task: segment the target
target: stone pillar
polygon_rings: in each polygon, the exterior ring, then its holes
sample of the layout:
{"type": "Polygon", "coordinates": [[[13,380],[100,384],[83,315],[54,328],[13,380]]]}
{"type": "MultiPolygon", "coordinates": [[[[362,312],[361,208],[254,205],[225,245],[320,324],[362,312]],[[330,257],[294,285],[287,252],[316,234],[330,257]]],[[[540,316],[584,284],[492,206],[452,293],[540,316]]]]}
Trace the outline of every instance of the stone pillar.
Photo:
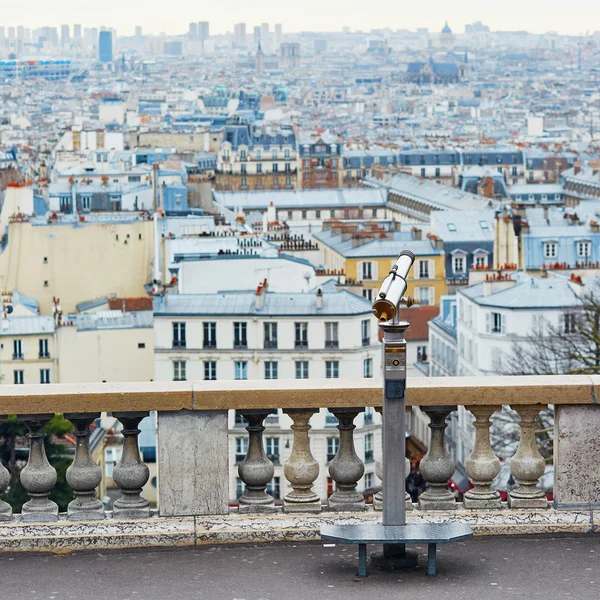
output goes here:
{"type": "Polygon", "coordinates": [[[449,480],[454,473],[455,465],[453,460],[447,453],[445,447],[445,439],[446,419],[451,412],[457,409],[453,406],[423,407],[422,409],[430,418],[431,442],[427,453],[420,463],[420,471],[428,485],[428,489],[419,496],[419,508],[423,510],[452,510],[457,508],[457,504],[452,493],[446,489],[449,480]]]}
{"type": "Polygon", "coordinates": [[[275,511],[274,500],[272,496],[266,492],[267,485],[274,475],[274,466],[267,456],[263,446],[263,421],[273,410],[247,410],[240,412],[248,422],[246,429],[249,434],[249,441],[247,454],[238,467],[239,476],[246,486],[245,492],[239,499],[239,513],[266,513],[275,511]]]}
{"type": "Polygon", "coordinates": [[[184,516],[228,514],[230,497],[229,464],[228,411],[181,411],[161,411],[157,413],[158,474],[158,495],[159,515],[164,516],[184,516]]]}
{"type": "MultiPolygon", "coordinates": [[[[0,460],[0,495],[4,494],[8,487],[10,483],[10,473],[0,460]]],[[[12,508],[7,502],[0,500],[0,522],[5,521],[11,520],[13,515],[12,508]]],[[[0,422],[4,421],[6,417],[4,416],[0,416],[0,422]]]]}
{"type": "Polygon", "coordinates": [[[516,410],[520,417],[520,428],[521,432],[519,446],[511,461],[511,472],[518,486],[509,492],[508,499],[508,505],[512,508],[538,509],[548,508],[548,503],[544,492],[536,487],[540,478],[545,473],[545,461],[538,449],[535,435],[536,417],[542,407],[538,405],[519,406],[516,410]]]}
{"type": "Polygon", "coordinates": [[[100,412],[90,414],[66,414],[65,418],[73,424],[75,429],[74,434],[76,438],[76,448],[74,460],[65,473],[67,482],[75,492],[76,498],[69,503],[67,511],[69,520],[92,520],[105,519],[103,502],[94,497],[96,489],[102,479],[102,470],[92,459],[89,448],[90,426],[94,420],[100,417],[100,412]]]}
{"type": "Polygon", "coordinates": [[[555,405],[554,462],[554,504],[556,508],[571,508],[600,509],[600,438],[598,434],[600,430],[600,405],[555,405]]]}
{"type": "Polygon", "coordinates": [[[143,486],[147,483],[149,476],[149,469],[144,463],[140,455],[138,443],[138,437],[140,432],[139,425],[142,419],[148,416],[149,412],[129,412],[125,413],[112,413],[122,424],[123,428],[122,433],[124,437],[122,457],[113,470],[113,479],[120,489],[122,496],[115,501],[113,507],[113,515],[115,519],[131,519],[148,518],[150,514],[148,501],[141,496],[143,486]]]}
{"type": "Polygon", "coordinates": [[[500,494],[490,486],[500,470],[500,462],[493,452],[490,441],[490,417],[498,408],[490,406],[478,406],[468,408],[475,417],[474,423],[476,431],[473,450],[466,463],[467,474],[474,487],[464,494],[463,504],[466,509],[497,509],[501,507],[500,494]]]}
{"type": "Polygon", "coordinates": [[[352,423],[361,410],[357,409],[332,409],[333,414],[338,418],[339,422],[337,427],[340,432],[340,441],[338,451],[335,457],[329,464],[329,473],[337,485],[336,491],[329,497],[328,502],[329,509],[337,512],[366,510],[364,496],[355,490],[358,482],[364,474],[364,464],[355,451],[353,436],[355,425],[352,423]]]}
{"type": "Polygon", "coordinates": [[[310,429],[309,420],[318,409],[309,409],[301,411],[285,410],[284,412],[290,416],[293,421],[291,428],[293,432],[293,443],[291,455],[284,465],[284,475],[292,487],[292,491],[284,497],[284,511],[290,513],[317,513],[321,511],[321,501],[319,497],[313,490],[313,484],[319,474],[319,465],[312,455],[309,444],[309,438],[308,433],[310,429]]]}
{"type": "Polygon", "coordinates": [[[20,477],[23,486],[30,496],[30,500],[22,506],[22,520],[26,522],[49,522],[58,520],[58,505],[48,498],[57,481],[57,472],[50,464],[46,455],[44,443],[45,435],[43,428],[54,416],[53,414],[44,414],[42,415],[22,415],[18,418],[25,423],[30,431],[27,435],[30,441],[29,455],[27,464],[21,472],[20,477]]]}

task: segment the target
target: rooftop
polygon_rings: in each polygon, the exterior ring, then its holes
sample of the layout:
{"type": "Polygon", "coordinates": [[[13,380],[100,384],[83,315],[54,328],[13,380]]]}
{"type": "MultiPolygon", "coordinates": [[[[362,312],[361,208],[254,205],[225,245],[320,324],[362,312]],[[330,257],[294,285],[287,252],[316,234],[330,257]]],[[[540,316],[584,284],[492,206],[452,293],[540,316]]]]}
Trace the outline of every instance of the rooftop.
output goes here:
{"type": "MultiPolygon", "coordinates": [[[[196,600],[201,597],[222,600],[234,598],[270,598],[280,600],[296,600],[300,598],[342,598],[375,597],[382,600],[395,600],[399,597],[432,599],[446,597],[468,600],[518,598],[574,598],[592,600],[598,593],[598,540],[595,534],[560,536],[555,535],[523,537],[483,537],[438,548],[438,575],[424,578],[424,567],[403,571],[382,572],[370,569],[368,578],[360,583],[353,581],[356,570],[356,548],[351,546],[314,543],[284,543],[210,546],[157,550],[82,552],[56,557],[45,554],[1,554],[0,561],[3,577],[3,600],[60,598],[64,600],[78,600],[82,589],[93,589],[96,600],[122,598],[196,600]]],[[[425,563],[426,546],[411,547],[419,552],[421,565],[425,563]]],[[[376,551],[377,546],[369,546],[370,552],[376,551]]]]}

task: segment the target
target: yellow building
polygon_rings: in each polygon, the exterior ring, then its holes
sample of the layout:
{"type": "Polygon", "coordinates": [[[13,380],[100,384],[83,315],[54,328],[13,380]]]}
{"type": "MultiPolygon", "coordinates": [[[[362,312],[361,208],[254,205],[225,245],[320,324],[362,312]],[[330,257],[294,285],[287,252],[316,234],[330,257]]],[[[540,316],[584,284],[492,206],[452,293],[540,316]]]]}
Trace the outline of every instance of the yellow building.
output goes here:
{"type": "Polygon", "coordinates": [[[323,231],[313,234],[320,246],[322,264],[327,270],[345,274],[347,280],[363,281],[363,297],[373,300],[381,284],[395,263],[401,250],[411,250],[417,258],[409,276],[407,294],[413,296],[421,305],[438,305],[440,297],[446,294],[445,259],[445,251],[429,239],[413,239],[413,232],[388,232],[377,226],[366,225],[360,232],[355,225],[349,226],[334,224],[326,224],[323,231]]]}

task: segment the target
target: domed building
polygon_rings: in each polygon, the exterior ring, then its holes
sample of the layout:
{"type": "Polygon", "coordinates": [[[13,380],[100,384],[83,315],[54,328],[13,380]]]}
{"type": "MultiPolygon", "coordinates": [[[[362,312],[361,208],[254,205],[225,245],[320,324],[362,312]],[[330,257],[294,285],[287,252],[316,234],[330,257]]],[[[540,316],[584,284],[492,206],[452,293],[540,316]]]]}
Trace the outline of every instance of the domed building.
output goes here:
{"type": "Polygon", "coordinates": [[[445,25],[441,32],[440,37],[440,45],[445,48],[449,49],[453,48],[454,44],[454,37],[451,29],[446,21],[445,25]]]}

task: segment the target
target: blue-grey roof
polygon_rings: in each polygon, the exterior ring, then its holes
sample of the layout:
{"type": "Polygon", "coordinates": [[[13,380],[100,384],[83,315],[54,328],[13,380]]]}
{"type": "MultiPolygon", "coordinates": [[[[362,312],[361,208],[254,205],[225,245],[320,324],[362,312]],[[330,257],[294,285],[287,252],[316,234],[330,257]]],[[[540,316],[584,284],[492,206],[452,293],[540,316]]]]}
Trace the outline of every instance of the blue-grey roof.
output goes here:
{"type": "Polygon", "coordinates": [[[73,321],[78,331],[104,330],[117,329],[153,328],[153,316],[152,311],[138,311],[124,312],[117,310],[110,310],[108,311],[101,311],[79,314],[69,315],[68,320],[73,321]]]}
{"type": "Polygon", "coordinates": [[[157,297],[154,301],[154,316],[208,315],[215,316],[252,316],[256,315],[273,316],[348,316],[366,314],[371,314],[372,310],[371,302],[345,290],[332,293],[324,291],[322,299],[322,308],[317,308],[317,296],[312,293],[299,293],[265,292],[261,309],[256,308],[257,297],[255,291],[231,292],[222,292],[214,294],[168,294],[163,297],[157,297]]]}
{"type": "Polygon", "coordinates": [[[39,313],[39,303],[36,298],[28,296],[19,292],[18,290],[14,290],[12,294],[12,302],[15,304],[20,304],[28,309],[34,313],[39,313]]]}
{"type": "Polygon", "coordinates": [[[388,234],[390,238],[377,238],[358,246],[353,247],[352,239],[342,239],[342,233],[332,234],[332,230],[326,230],[313,233],[313,237],[339,254],[347,258],[397,257],[402,250],[410,250],[417,256],[427,256],[440,255],[444,252],[435,248],[429,239],[419,240],[412,239],[412,232],[395,232],[388,234]]]}
{"type": "Polygon", "coordinates": [[[494,237],[495,221],[495,211],[492,209],[484,209],[480,210],[470,210],[462,211],[458,210],[440,211],[434,211],[431,215],[431,232],[441,238],[446,242],[479,241],[493,241],[494,237]]]}
{"type": "Polygon", "coordinates": [[[28,335],[53,334],[55,330],[54,318],[50,316],[31,315],[33,316],[11,317],[10,315],[7,319],[3,320],[0,329],[0,335],[5,336],[28,335]]]}
{"type": "Polygon", "coordinates": [[[581,306],[581,299],[577,296],[568,280],[562,277],[534,278],[517,273],[513,276],[515,283],[485,296],[485,282],[457,290],[458,293],[464,295],[480,305],[498,308],[531,310],[532,309],[555,309],[581,306]]]}
{"type": "Polygon", "coordinates": [[[232,210],[240,208],[245,210],[260,209],[266,210],[272,202],[277,209],[294,209],[330,207],[384,206],[387,200],[387,195],[385,189],[353,188],[348,189],[294,190],[264,191],[241,191],[229,192],[213,191],[213,198],[219,204],[232,210]]]}
{"type": "Polygon", "coordinates": [[[81,302],[76,305],[76,310],[80,313],[108,304],[108,298],[104,297],[97,298],[81,302]]]}

